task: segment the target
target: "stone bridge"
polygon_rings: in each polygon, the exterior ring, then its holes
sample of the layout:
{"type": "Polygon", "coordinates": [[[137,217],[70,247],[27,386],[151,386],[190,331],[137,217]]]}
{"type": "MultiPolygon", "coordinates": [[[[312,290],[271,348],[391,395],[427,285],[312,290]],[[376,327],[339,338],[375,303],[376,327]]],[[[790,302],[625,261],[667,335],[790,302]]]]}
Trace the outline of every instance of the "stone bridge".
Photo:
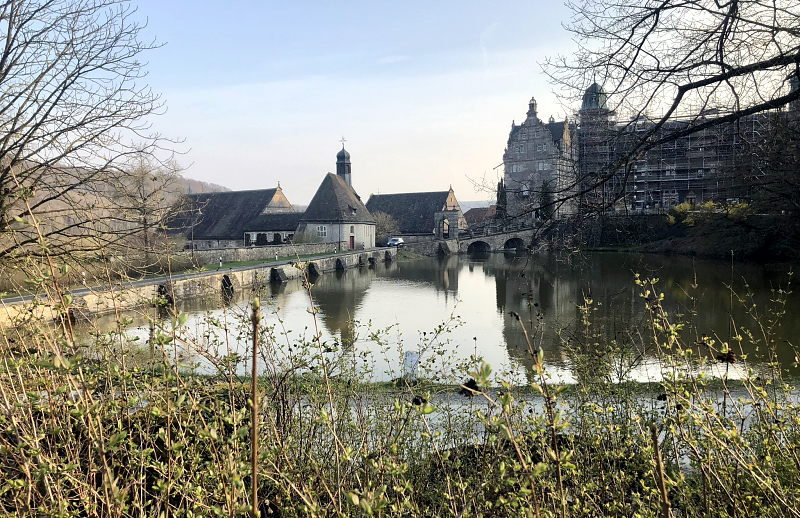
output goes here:
{"type": "Polygon", "coordinates": [[[477,236],[479,235],[471,236],[460,234],[458,241],[458,252],[462,253],[483,252],[517,249],[525,249],[531,245],[535,229],[530,228],[512,231],[493,233],[477,236]]]}

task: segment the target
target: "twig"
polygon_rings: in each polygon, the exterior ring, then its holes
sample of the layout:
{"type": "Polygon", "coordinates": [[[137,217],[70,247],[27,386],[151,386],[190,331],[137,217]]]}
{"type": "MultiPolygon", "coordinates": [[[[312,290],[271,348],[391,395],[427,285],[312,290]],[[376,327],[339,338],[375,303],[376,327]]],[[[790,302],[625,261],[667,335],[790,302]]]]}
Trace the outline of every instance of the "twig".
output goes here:
{"type": "Polygon", "coordinates": [[[258,407],[257,372],[257,357],[260,314],[260,299],[256,297],[253,301],[252,306],[253,343],[252,360],[251,393],[251,492],[251,506],[252,504],[251,516],[254,518],[259,518],[257,491],[258,483],[258,443],[257,439],[258,425],[258,407]]]}

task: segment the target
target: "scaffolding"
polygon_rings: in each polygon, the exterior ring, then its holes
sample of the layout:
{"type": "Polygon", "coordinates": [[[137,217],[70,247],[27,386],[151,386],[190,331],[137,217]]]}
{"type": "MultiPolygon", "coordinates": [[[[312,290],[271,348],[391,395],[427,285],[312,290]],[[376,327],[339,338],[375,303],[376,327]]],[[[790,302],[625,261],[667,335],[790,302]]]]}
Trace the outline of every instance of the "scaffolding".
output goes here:
{"type": "Polygon", "coordinates": [[[611,110],[581,110],[577,137],[579,182],[583,193],[580,204],[583,210],[602,210],[606,212],[662,213],[681,203],[694,205],[710,201],[726,204],[748,201],[750,195],[747,178],[759,172],[753,170],[763,164],[757,155],[758,146],[763,143],[776,114],[771,113],[748,116],[733,122],[714,125],[670,141],[669,136],[723,115],[717,109],[702,111],[700,115],[689,118],[676,117],[667,121],[648,138],[653,141],[664,142],[648,149],[625,164],[623,158],[639,145],[642,137],[654,129],[656,121],[642,116],[617,123],[611,110]]]}

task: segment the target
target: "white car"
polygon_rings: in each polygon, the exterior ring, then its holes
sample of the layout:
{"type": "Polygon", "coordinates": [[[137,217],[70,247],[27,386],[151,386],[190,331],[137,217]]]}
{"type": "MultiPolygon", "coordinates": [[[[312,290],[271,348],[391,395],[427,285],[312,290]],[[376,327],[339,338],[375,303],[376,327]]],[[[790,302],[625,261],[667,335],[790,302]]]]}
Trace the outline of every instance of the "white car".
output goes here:
{"type": "Polygon", "coordinates": [[[401,238],[394,237],[396,238],[392,238],[389,240],[387,245],[390,247],[395,247],[402,248],[404,245],[404,240],[401,238]]]}

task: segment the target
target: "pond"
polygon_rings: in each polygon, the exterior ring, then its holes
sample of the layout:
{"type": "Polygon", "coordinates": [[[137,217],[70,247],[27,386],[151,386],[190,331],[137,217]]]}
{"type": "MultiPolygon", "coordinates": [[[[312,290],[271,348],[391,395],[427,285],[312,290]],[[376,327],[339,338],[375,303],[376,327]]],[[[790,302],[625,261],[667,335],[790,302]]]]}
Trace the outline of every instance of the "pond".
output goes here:
{"type": "MultiPolygon", "coordinates": [[[[404,362],[418,354],[423,376],[448,376],[460,367],[474,368],[479,358],[491,364],[496,375],[518,384],[530,378],[534,361],[528,348],[542,349],[546,368],[556,381],[569,383],[586,376],[601,376],[609,380],[657,381],[663,378],[664,365],[651,332],[651,309],[658,309],[657,298],[635,280],[656,279],[655,291],[664,295],[660,304],[672,324],[682,324],[680,339],[706,363],[691,367],[712,376],[743,377],[748,368],[763,376],[773,362],[792,375],[797,375],[795,342],[800,326],[798,297],[792,293],[790,267],[623,253],[553,254],[529,256],[509,254],[466,255],[408,260],[322,275],[314,280],[310,292],[316,311],[312,311],[309,293],[298,280],[267,288],[261,295],[265,327],[270,331],[263,341],[270,350],[262,368],[271,369],[277,363],[314,361],[307,355],[321,350],[336,372],[356,369],[375,381],[387,381],[403,375],[404,362]],[[726,342],[735,362],[717,360],[726,342]],[[298,346],[304,342],[318,344],[311,347],[298,346]]],[[[218,358],[234,353],[242,357],[234,369],[245,373],[251,343],[247,334],[251,293],[236,293],[231,297],[216,296],[179,302],[179,309],[190,316],[178,340],[167,348],[170,355],[199,372],[217,371],[218,358]]],[[[133,315],[133,324],[126,332],[127,338],[144,344],[151,330],[143,315],[133,315]]],[[[110,316],[96,322],[101,329],[114,327],[110,316]]]]}

